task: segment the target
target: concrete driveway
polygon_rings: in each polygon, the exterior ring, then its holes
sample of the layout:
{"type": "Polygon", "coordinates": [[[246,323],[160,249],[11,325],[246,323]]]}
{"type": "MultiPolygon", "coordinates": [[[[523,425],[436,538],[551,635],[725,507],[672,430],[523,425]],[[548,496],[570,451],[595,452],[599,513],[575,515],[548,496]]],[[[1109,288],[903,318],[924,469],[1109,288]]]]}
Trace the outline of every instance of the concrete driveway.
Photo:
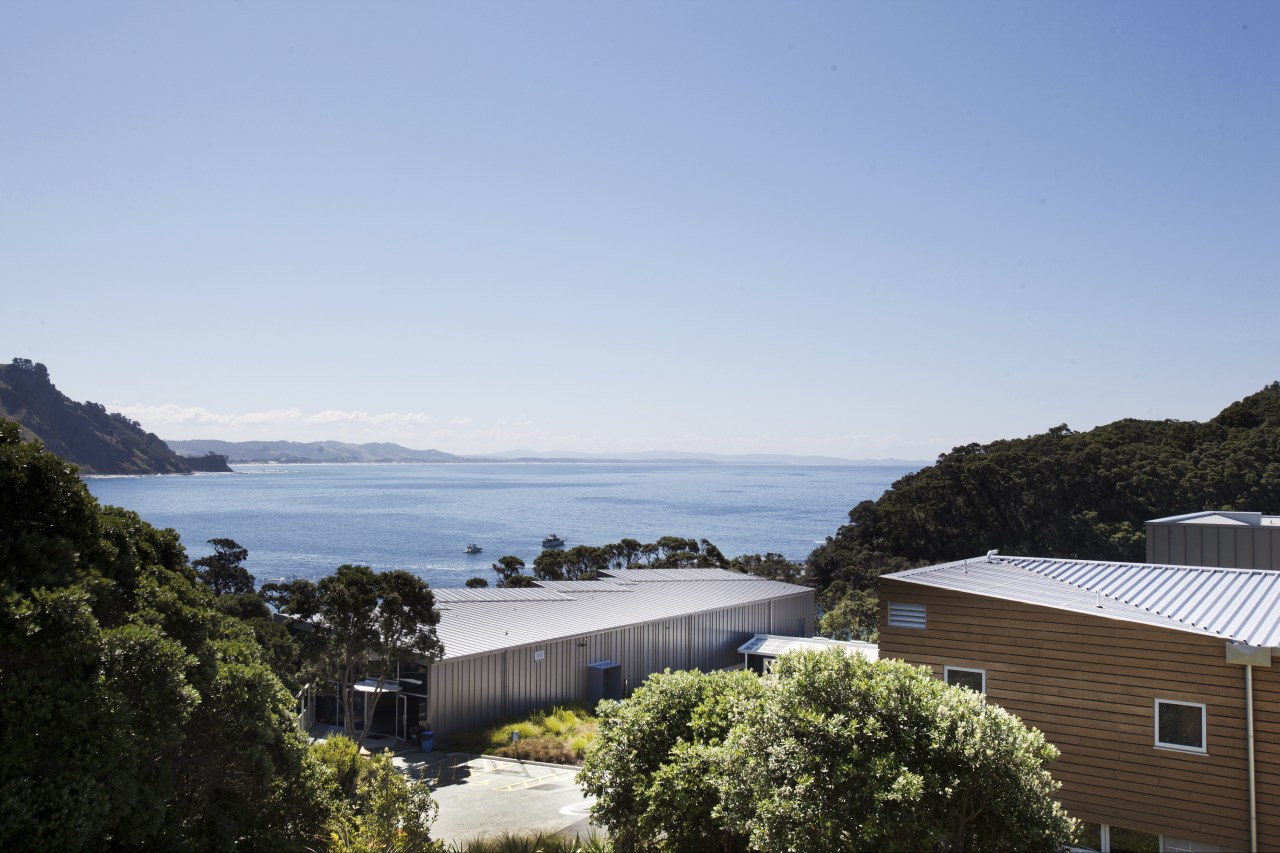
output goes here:
{"type": "Polygon", "coordinates": [[[430,783],[433,797],[439,805],[439,816],[432,829],[432,837],[451,843],[461,843],[484,835],[498,835],[508,832],[539,832],[586,838],[592,830],[589,820],[591,802],[573,780],[580,768],[458,753],[423,753],[414,751],[395,757],[394,763],[407,773],[430,783]]]}

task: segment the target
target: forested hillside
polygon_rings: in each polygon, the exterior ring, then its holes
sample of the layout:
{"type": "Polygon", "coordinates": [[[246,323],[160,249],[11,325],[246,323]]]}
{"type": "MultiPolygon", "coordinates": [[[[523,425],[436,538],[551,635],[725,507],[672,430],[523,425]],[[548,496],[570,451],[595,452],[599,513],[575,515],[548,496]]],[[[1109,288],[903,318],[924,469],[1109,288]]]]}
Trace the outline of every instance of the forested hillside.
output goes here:
{"type": "Polygon", "coordinates": [[[993,548],[1003,553],[1115,560],[1141,560],[1144,556],[1144,521],[1208,508],[1280,512],[1280,383],[1274,383],[1228,407],[1208,422],[1122,420],[1079,433],[1064,425],[1027,438],[966,445],[941,456],[935,464],[901,479],[877,501],[864,501],[849,511],[850,522],[810,555],[808,566],[812,581],[824,588],[838,580],[855,589],[873,590],[876,576],[886,571],[980,555],[993,548]]]}
{"type": "Polygon", "coordinates": [[[401,645],[420,649],[421,625],[403,621],[407,601],[434,626],[433,598],[425,583],[405,573],[347,566],[310,588],[312,602],[323,617],[338,600],[348,631],[305,631],[305,644],[273,619],[242,563],[248,552],[229,539],[210,540],[216,553],[190,563],[175,531],[156,529],[128,510],[98,505],[72,466],[21,437],[15,424],[0,420],[0,851],[146,850],[283,851],[417,850],[440,853],[428,836],[435,809],[425,784],[395,772],[388,752],[372,760],[359,757],[355,741],[332,738],[311,748],[297,727],[291,691],[308,678],[332,684],[332,649],[344,643],[363,656],[380,647],[386,667],[396,663],[378,640],[388,623],[401,645]]]}
{"type": "Polygon", "coordinates": [[[118,413],[108,413],[101,404],[91,402],[79,403],[65,396],[52,383],[45,365],[16,357],[10,365],[0,365],[0,417],[16,421],[27,437],[38,438],[50,452],[76,465],[86,474],[173,474],[199,471],[229,471],[224,457],[204,456],[193,459],[178,456],[158,437],[143,430],[139,424],[118,413]]]}

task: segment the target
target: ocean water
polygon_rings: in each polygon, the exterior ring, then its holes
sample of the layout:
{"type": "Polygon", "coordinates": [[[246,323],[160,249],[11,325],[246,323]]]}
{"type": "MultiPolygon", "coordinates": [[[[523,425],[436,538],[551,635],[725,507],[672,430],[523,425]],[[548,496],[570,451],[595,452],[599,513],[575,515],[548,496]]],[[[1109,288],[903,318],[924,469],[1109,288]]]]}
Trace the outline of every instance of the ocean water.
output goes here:
{"type": "Polygon", "coordinates": [[[666,534],[708,539],[729,556],[773,551],[799,561],[847,520],[847,511],[863,499],[874,499],[912,468],[888,467],[631,463],[469,463],[394,465],[234,465],[234,473],[173,476],[86,478],[87,486],[100,502],[132,509],[154,526],[175,528],[193,559],[211,552],[206,540],[231,537],[250,551],[245,565],[260,583],[275,579],[323,577],[344,562],[411,570],[436,587],[459,587],[470,577],[496,578],[489,565],[508,553],[530,562],[541,552],[541,539],[552,532],[573,544],[601,545],[629,537],[648,543],[666,534]],[[467,543],[483,547],[481,555],[464,554],[467,543]]]}

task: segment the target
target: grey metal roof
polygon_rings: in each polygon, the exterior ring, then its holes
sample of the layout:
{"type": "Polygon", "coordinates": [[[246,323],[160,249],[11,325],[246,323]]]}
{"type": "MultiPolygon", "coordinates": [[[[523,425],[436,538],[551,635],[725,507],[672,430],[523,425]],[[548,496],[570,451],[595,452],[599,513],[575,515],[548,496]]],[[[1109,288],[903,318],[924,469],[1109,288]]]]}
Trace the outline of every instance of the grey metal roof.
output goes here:
{"type": "Polygon", "coordinates": [[[566,596],[557,590],[534,587],[506,588],[502,587],[454,588],[432,589],[436,603],[487,602],[533,601],[566,600],[566,596]]]}
{"type": "Polygon", "coordinates": [[[1256,527],[1266,525],[1275,525],[1278,519],[1274,516],[1264,516],[1259,512],[1209,510],[1198,512],[1150,520],[1147,524],[1187,524],[1225,526],[1243,526],[1256,527]]]}
{"type": "Polygon", "coordinates": [[[887,578],[1104,617],[1153,625],[1260,646],[1280,646],[1280,572],[1257,570],[1003,556],[967,560],[889,574],[887,578]]]}
{"type": "Polygon", "coordinates": [[[600,576],[622,583],[676,582],[681,581],[742,581],[759,580],[758,576],[715,568],[638,569],[602,572],[600,576]]]}
{"type": "Polygon", "coordinates": [[[839,648],[847,654],[860,654],[873,660],[878,659],[878,645],[859,641],[842,641],[820,637],[806,638],[758,633],[737,649],[739,653],[767,656],[777,656],[793,650],[822,650],[828,648],[839,648]]]}
{"type": "Polygon", "coordinates": [[[588,592],[620,592],[628,590],[631,586],[604,580],[567,580],[565,581],[537,581],[538,586],[561,593],[588,592]]]}
{"type": "Polygon", "coordinates": [[[436,590],[441,618],[436,630],[445,648],[445,660],[521,645],[538,643],[710,610],[813,592],[808,587],[734,574],[734,579],[686,580],[636,582],[618,591],[615,584],[606,584],[594,592],[586,589],[563,593],[550,589],[560,597],[553,600],[485,600],[461,597],[443,601],[436,590]]]}

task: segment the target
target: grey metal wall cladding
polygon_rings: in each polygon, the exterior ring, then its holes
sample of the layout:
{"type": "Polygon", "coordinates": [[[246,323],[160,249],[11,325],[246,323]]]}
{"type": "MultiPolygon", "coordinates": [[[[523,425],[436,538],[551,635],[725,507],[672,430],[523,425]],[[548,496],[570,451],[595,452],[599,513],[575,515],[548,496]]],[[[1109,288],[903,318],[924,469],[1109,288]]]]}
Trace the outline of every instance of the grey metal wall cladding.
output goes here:
{"type": "Polygon", "coordinates": [[[430,722],[438,738],[463,730],[487,725],[543,707],[568,702],[587,702],[590,692],[588,664],[609,659],[621,664],[625,694],[639,686],[650,674],[667,669],[716,669],[738,665],[743,661],[736,648],[756,633],[795,634],[803,619],[804,636],[812,636],[816,594],[810,589],[786,597],[712,610],[551,641],[518,646],[458,659],[448,659],[432,664],[430,707],[430,722]]]}
{"type": "Polygon", "coordinates": [[[1167,524],[1147,523],[1146,528],[1146,559],[1148,563],[1191,566],[1276,570],[1280,572],[1280,527],[1272,526],[1251,527],[1231,525],[1218,526],[1202,524],[1167,524]]]}

